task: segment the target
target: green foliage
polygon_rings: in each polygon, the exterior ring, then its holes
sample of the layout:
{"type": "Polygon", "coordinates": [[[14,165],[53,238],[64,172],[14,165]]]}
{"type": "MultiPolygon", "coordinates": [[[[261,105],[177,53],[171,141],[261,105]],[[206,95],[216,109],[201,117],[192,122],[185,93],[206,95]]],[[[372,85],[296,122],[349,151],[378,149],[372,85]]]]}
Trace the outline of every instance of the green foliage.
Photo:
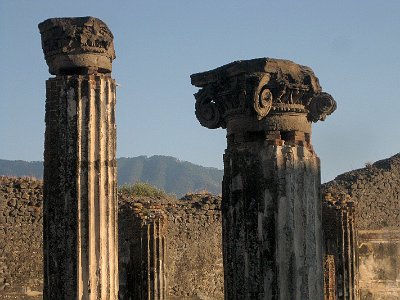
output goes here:
{"type": "Polygon", "coordinates": [[[168,197],[167,193],[164,191],[155,187],[148,183],[141,182],[137,182],[133,184],[125,184],[119,187],[120,192],[128,194],[132,196],[142,196],[156,198],[164,198],[168,197]]]}

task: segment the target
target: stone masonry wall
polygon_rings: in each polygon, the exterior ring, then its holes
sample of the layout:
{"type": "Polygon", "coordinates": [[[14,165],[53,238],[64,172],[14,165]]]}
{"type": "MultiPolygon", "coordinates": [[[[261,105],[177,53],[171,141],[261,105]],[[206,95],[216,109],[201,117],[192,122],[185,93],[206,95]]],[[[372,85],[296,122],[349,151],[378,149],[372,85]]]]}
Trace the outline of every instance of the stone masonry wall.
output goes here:
{"type": "Polygon", "coordinates": [[[338,176],[333,181],[326,183],[323,187],[324,193],[330,193],[333,195],[348,194],[354,202],[355,208],[355,213],[357,225],[357,229],[362,230],[380,229],[394,227],[400,229],[400,153],[390,158],[379,161],[373,164],[368,164],[365,168],[348,172],[338,176]]]}
{"type": "Polygon", "coordinates": [[[357,239],[359,294],[361,300],[385,300],[400,299],[400,153],[372,164],[367,164],[365,168],[349,172],[338,176],[332,181],[323,186],[324,193],[335,199],[339,199],[343,197],[349,197],[354,204],[355,224],[357,239]]]}
{"type": "MultiPolygon", "coordinates": [[[[153,199],[145,197],[133,197],[119,193],[119,254],[120,290],[122,295],[126,289],[129,272],[129,256],[130,242],[137,238],[137,232],[133,218],[133,212],[138,202],[145,206],[156,203],[161,205],[168,218],[167,249],[167,269],[168,299],[175,300],[188,299],[223,299],[223,271],[222,260],[220,198],[207,194],[190,195],[181,200],[171,199],[153,199]]],[[[0,299],[42,299],[43,277],[43,270],[42,237],[43,233],[42,218],[42,182],[38,180],[0,177],[0,299]]]]}
{"type": "MultiPolygon", "coordinates": [[[[161,202],[168,217],[167,250],[167,269],[168,299],[223,299],[223,275],[221,245],[221,220],[220,212],[221,198],[208,195],[191,195],[181,200],[167,199],[152,199],[144,197],[133,197],[119,194],[119,227],[120,231],[119,242],[120,285],[121,291],[125,288],[129,263],[129,243],[135,236],[135,232],[132,228],[132,212],[137,202],[147,205],[161,202]]],[[[335,180],[324,185],[322,190],[334,197],[349,195],[354,202],[358,237],[359,274],[361,299],[399,299],[400,264],[400,153],[388,159],[369,165],[363,169],[352,171],[339,176],[335,180]]],[[[43,283],[42,258],[42,182],[29,178],[24,179],[0,177],[0,299],[40,299],[43,283]]]]}
{"type": "Polygon", "coordinates": [[[188,195],[180,200],[166,199],[152,199],[145,197],[132,198],[122,194],[120,198],[119,227],[120,232],[119,241],[119,253],[120,293],[124,296],[129,288],[125,284],[131,276],[132,265],[130,257],[131,242],[138,239],[137,224],[133,216],[135,210],[139,207],[148,207],[162,204],[163,210],[167,216],[167,253],[166,272],[168,289],[167,298],[172,300],[223,299],[223,274],[221,237],[222,233],[220,206],[221,208],[221,198],[206,194],[200,194],[188,195]]]}
{"type": "Polygon", "coordinates": [[[42,206],[43,202],[42,193],[42,185],[41,181],[27,178],[23,179],[0,177],[0,299],[4,298],[11,299],[24,299],[41,295],[43,286],[43,277],[42,262],[43,258],[42,249],[42,236],[43,232],[42,219],[42,206]]]}
{"type": "Polygon", "coordinates": [[[222,248],[221,203],[221,198],[209,195],[194,195],[187,196],[185,200],[174,203],[171,207],[167,208],[167,213],[169,221],[168,240],[168,256],[169,260],[168,267],[169,293],[170,299],[182,300],[185,299],[212,299],[214,300],[223,299],[223,271],[222,248]]]}

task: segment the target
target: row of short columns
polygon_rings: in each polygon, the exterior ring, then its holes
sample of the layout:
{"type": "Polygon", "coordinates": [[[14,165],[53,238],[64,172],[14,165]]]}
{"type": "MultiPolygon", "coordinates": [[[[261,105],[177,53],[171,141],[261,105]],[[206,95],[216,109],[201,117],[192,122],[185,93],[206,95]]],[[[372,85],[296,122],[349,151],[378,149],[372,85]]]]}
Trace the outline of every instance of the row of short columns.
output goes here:
{"type": "MultiPolygon", "coordinates": [[[[192,84],[200,88],[196,96],[196,116],[202,125],[211,128],[227,128],[227,147],[224,158],[223,201],[222,205],[223,227],[223,247],[225,282],[225,299],[323,299],[323,273],[320,186],[320,165],[311,143],[311,123],[324,119],[335,110],[336,104],[331,96],[323,92],[312,70],[289,61],[264,58],[235,62],[211,71],[192,75],[192,84]]],[[[45,299],[118,299],[116,162],[115,153],[116,130],[115,123],[115,82],[111,77],[112,61],[115,57],[112,33],[102,21],[91,17],[50,19],[39,25],[45,57],[51,74],[56,76],[47,81],[44,188],[44,219],[45,299]]],[[[132,251],[132,260],[138,268],[134,275],[131,299],[166,299],[165,256],[165,222],[163,216],[140,222],[141,240],[132,251]]]]}

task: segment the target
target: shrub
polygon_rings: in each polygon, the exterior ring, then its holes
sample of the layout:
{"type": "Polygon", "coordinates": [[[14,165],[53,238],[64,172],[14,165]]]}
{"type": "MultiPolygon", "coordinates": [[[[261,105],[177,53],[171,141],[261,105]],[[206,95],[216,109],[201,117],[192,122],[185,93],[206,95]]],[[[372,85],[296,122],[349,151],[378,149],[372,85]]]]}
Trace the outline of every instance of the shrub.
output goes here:
{"type": "Polygon", "coordinates": [[[137,182],[133,184],[123,184],[123,185],[119,187],[120,192],[128,194],[132,196],[143,196],[157,198],[165,198],[168,196],[166,192],[148,183],[141,182],[137,182]]]}

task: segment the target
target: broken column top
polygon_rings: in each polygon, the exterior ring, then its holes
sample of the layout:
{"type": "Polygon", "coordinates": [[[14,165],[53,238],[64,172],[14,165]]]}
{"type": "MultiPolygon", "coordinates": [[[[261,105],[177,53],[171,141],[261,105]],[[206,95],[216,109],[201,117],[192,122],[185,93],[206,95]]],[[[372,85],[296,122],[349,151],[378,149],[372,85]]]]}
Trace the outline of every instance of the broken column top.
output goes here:
{"type": "Polygon", "coordinates": [[[39,24],[39,28],[42,40],[42,46],[46,61],[49,67],[49,72],[54,75],[92,74],[101,73],[109,74],[112,70],[112,62],[115,58],[115,54],[112,33],[104,22],[96,18],[88,16],[89,17],[63,18],[54,18],[48,19],[39,24]]]}
{"type": "Polygon", "coordinates": [[[288,60],[268,58],[259,58],[250,60],[237,61],[209,71],[191,75],[191,83],[197,87],[201,88],[199,92],[195,94],[196,102],[196,115],[202,125],[209,128],[228,127],[230,123],[237,127],[247,128],[254,131],[261,130],[300,130],[308,133],[311,129],[311,122],[323,120],[336,109],[336,102],[329,94],[322,92],[318,79],[310,68],[300,65],[288,60]],[[296,115],[303,118],[301,124],[295,119],[296,115]],[[238,122],[239,117],[242,121],[238,122]]]}

